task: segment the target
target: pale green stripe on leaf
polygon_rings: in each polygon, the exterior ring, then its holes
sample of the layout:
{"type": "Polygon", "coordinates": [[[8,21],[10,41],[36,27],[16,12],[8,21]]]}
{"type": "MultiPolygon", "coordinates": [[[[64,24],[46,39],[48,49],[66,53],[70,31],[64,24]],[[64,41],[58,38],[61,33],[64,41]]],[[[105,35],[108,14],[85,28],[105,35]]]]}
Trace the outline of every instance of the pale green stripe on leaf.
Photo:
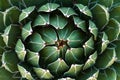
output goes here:
{"type": "Polygon", "coordinates": [[[64,78],[57,79],[60,80],[75,80],[75,79],[68,77],[64,78]]]}
{"type": "Polygon", "coordinates": [[[53,62],[48,65],[48,69],[49,69],[51,73],[57,74],[61,74],[65,72],[65,71],[69,69],[69,67],[65,62],[63,59],[59,58],[57,60],[53,62]]]}
{"type": "Polygon", "coordinates": [[[51,12],[57,9],[60,5],[59,5],[55,3],[46,3],[45,5],[41,6],[38,10],[38,12],[42,12],[40,11],[45,12],[51,12]]]}
{"type": "Polygon", "coordinates": [[[50,25],[51,25],[57,29],[63,29],[67,24],[68,23],[66,18],[60,15],[55,15],[51,17],[50,20],[50,25]]]}
{"type": "Polygon", "coordinates": [[[97,26],[99,30],[100,29],[104,28],[107,23],[108,23],[109,19],[109,13],[106,7],[102,5],[98,4],[96,4],[92,9],[93,19],[95,20],[96,26],[97,26]]]}
{"type": "Polygon", "coordinates": [[[40,68],[34,68],[36,67],[33,68],[35,72],[40,79],[51,79],[55,77],[49,72],[51,71],[40,68]]]}
{"type": "Polygon", "coordinates": [[[50,15],[48,14],[41,14],[39,15],[38,15],[34,22],[34,26],[40,26],[49,25],[50,23],[50,18],[49,20],[50,15]]]}
{"type": "Polygon", "coordinates": [[[108,69],[110,68],[103,70],[103,71],[102,73],[100,70],[99,75],[97,80],[117,80],[117,75],[115,70],[113,69],[108,69]]]}
{"type": "Polygon", "coordinates": [[[77,15],[73,9],[69,7],[63,7],[59,8],[59,9],[65,17],[69,18],[70,16],[77,15]]]}
{"type": "Polygon", "coordinates": [[[15,49],[16,52],[18,57],[21,61],[24,61],[26,54],[25,46],[24,45],[20,39],[17,41],[17,43],[15,49]]]}
{"type": "Polygon", "coordinates": [[[31,22],[29,22],[23,26],[22,31],[22,39],[24,40],[29,36],[31,35],[33,31],[31,26],[31,22]]]}
{"type": "Polygon", "coordinates": [[[23,9],[22,12],[19,17],[19,22],[25,19],[26,18],[34,11],[35,7],[36,6],[30,6],[30,7],[23,9]]]}
{"type": "Polygon", "coordinates": [[[27,60],[31,65],[35,66],[39,66],[39,60],[40,58],[39,53],[33,52],[29,50],[27,50],[27,60]]]}
{"type": "Polygon", "coordinates": [[[114,48],[108,48],[110,49],[106,49],[101,55],[100,54],[96,61],[96,65],[98,68],[105,69],[109,67],[117,60],[116,53],[114,48]],[[104,61],[103,62],[103,60],[104,60],[104,61]]]}
{"type": "Polygon", "coordinates": [[[81,4],[75,4],[75,5],[79,10],[80,12],[90,17],[92,17],[92,14],[89,8],[88,7],[81,4]]]}
{"type": "Polygon", "coordinates": [[[76,77],[81,70],[83,65],[77,64],[72,64],[70,68],[67,72],[64,73],[64,76],[75,77],[76,77]]]}
{"type": "Polygon", "coordinates": [[[80,19],[79,17],[75,16],[73,16],[74,24],[79,28],[85,32],[87,31],[86,26],[86,25],[85,21],[80,19]]]}
{"type": "Polygon", "coordinates": [[[34,80],[34,78],[33,78],[31,73],[24,68],[23,66],[19,65],[18,66],[18,70],[19,70],[22,77],[23,78],[25,78],[29,80],[34,80]]]}

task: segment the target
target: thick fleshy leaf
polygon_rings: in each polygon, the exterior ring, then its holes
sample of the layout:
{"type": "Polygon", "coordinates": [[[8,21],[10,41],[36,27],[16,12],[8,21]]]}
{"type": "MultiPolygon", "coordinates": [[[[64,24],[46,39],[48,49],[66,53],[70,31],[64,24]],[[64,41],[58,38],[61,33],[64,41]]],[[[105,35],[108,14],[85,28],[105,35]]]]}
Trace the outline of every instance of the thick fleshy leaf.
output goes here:
{"type": "Polygon", "coordinates": [[[4,41],[6,45],[10,47],[14,47],[17,41],[18,37],[19,35],[20,37],[20,27],[19,26],[11,25],[7,27],[5,28],[7,29],[5,29],[3,34],[2,35],[4,41]]]}
{"type": "Polygon", "coordinates": [[[41,37],[42,36],[38,33],[35,33],[31,35],[30,40],[28,46],[31,51],[38,52],[45,47],[45,43],[41,37]]]}
{"type": "Polygon", "coordinates": [[[55,10],[59,7],[59,5],[55,3],[48,3],[42,6],[38,9],[38,12],[42,12],[40,11],[45,12],[51,12],[55,10]]]}
{"type": "Polygon", "coordinates": [[[55,43],[57,40],[57,35],[54,29],[50,27],[43,27],[45,28],[41,28],[39,31],[39,33],[40,33],[42,38],[46,43],[46,45],[55,44],[55,43]]]}
{"type": "Polygon", "coordinates": [[[119,17],[120,11],[120,5],[115,7],[110,11],[110,17],[116,19],[119,23],[120,21],[120,15],[119,17]]]}
{"type": "Polygon", "coordinates": [[[68,49],[65,55],[65,60],[68,64],[72,64],[79,63],[83,60],[83,54],[84,56],[83,49],[84,48],[70,48],[72,49],[68,49]]]}
{"type": "Polygon", "coordinates": [[[0,56],[4,51],[5,44],[1,35],[0,36],[0,56]]]}
{"type": "Polygon", "coordinates": [[[19,80],[14,78],[13,79],[13,74],[9,72],[6,70],[4,70],[6,69],[2,67],[1,69],[0,67],[0,80],[19,80]]]}
{"type": "Polygon", "coordinates": [[[3,11],[10,7],[11,7],[11,5],[9,1],[7,0],[1,0],[0,3],[0,11],[3,11]]]}
{"type": "Polygon", "coordinates": [[[103,6],[99,4],[96,4],[92,9],[93,18],[94,18],[96,25],[99,29],[105,28],[103,27],[108,23],[109,19],[109,13],[107,9],[108,8],[106,8],[103,6]]]}
{"type": "Polygon", "coordinates": [[[57,29],[63,29],[67,24],[68,23],[66,18],[62,16],[58,15],[55,15],[51,17],[50,20],[50,24],[57,29]]]}
{"type": "Polygon", "coordinates": [[[26,18],[34,11],[35,7],[36,6],[30,6],[30,7],[23,9],[22,12],[19,17],[19,22],[25,19],[26,18]]]}
{"type": "Polygon", "coordinates": [[[9,24],[14,24],[18,23],[19,16],[20,14],[20,10],[16,7],[14,6],[12,7],[5,10],[7,11],[3,12],[4,16],[4,24],[7,26],[11,25],[9,24]]]}
{"type": "Polygon", "coordinates": [[[24,45],[20,39],[17,41],[17,43],[15,49],[16,52],[18,57],[21,61],[24,61],[26,54],[25,46],[24,45]]]}
{"type": "Polygon", "coordinates": [[[85,42],[83,46],[84,50],[84,55],[87,56],[94,50],[94,42],[93,37],[90,37],[88,41],[85,42]]]}
{"type": "Polygon", "coordinates": [[[27,61],[34,66],[39,66],[39,57],[40,59],[39,53],[33,52],[29,50],[27,50],[27,61]]]}
{"type": "Polygon", "coordinates": [[[91,55],[90,55],[87,61],[86,60],[84,67],[83,65],[83,70],[87,69],[95,64],[97,57],[97,51],[96,51],[91,55]]]}
{"type": "Polygon", "coordinates": [[[102,72],[99,72],[99,75],[97,80],[116,80],[117,76],[116,71],[113,69],[106,69],[102,72]]]}
{"type": "Polygon", "coordinates": [[[2,56],[2,67],[4,67],[7,71],[12,72],[13,72],[17,71],[17,65],[19,61],[15,52],[11,51],[7,51],[9,52],[4,52],[2,56]]]}
{"type": "Polygon", "coordinates": [[[77,15],[73,9],[69,7],[61,7],[63,8],[59,8],[59,9],[65,17],[69,18],[70,16],[77,15]]]}
{"type": "Polygon", "coordinates": [[[52,63],[48,65],[48,69],[49,69],[51,73],[55,74],[59,75],[57,74],[61,74],[64,73],[67,69],[68,71],[69,67],[65,62],[63,59],[59,58],[57,60],[52,63]]]}
{"type": "Polygon", "coordinates": [[[105,33],[107,34],[109,42],[110,41],[112,41],[118,39],[118,38],[120,31],[120,25],[118,21],[114,19],[110,19],[110,20],[107,26],[106,25],[105,33]],[[111,32],[112,32],[112,33],[111,34],[111,32]]]}
{"type": "Polygon", "coordinates": [[[29,22],[23,26],[22,31],[22,39],[24,40],[29,36],[31,35],[33,31],[31,27],[31,22],[29,22]]]}
{"type": "Polygon", "coordinates": [[[0,11],[0,32],[1,32],[5,29],[4,22],[4,13],[0,11]]]}
{"type": "Polygon", "coordinates": [[[98,33],[98,29],[95,24],[95,23],[90,20],[89,23],[89,30],[92,35],[93,33],[94,39],[95,41],[97,38],[98,33]]]}
{"type": "Polygon", "coordinates": [[[67,40],[67,39],[71,33],[74,29],[72,28],[74,28],[72,24],[71,23],[67,25],[62,29],[57,30],[58,35],[60,40],[67,40]]]}
{"type": "Polygon", "coordinates": [[[64,76],[75,77],[76,77],[81,70],[83,65],[76,64],[72,64],[70,68],[67,72],[64,73],[64,76]]]}
{"type": "Polygon", "coordinates": [[[86,37],[84,33],[80,30],[74,30],[67,39],[68,41],[68,45],[73,48],[74,48],[82,46],[83,42],[84,42],[86,37]]]}
{"type": "Polygon", "coordinates": [[[99,55],[98,59],[97,57],[96,66],[99,68],[103,68],[101,69],[107,68],[113,64],[116,60],[117,59],[115,49],[113,48],[108,48],[110,49],[106,49],[101,55],[99,55]],[[103,62],[103,60],[104,60],[104,61],[103,62]]]}
{"type": "Polygon", "coordinates": [[[115,50],[117,59],[117,61],[120,61],[120,40],[117,40],[111,43],[111,44],[115,46],[115,50]]]}
{"type": "Polygon", "coordinates": [[[44,48],[40,51],[40,54],[42,63],[47,64],[48,64],[57,60],[60,56],[60,50],[57,49],[57,47],[52,46],[48,46],[44,48]]]}
{"type": "Polygon", "coordinates": [[[97,80],[99,74],[99,70],[95,69],[89,69],[87,70],[79,75],[78,74],[78,79],[81,80],[97,80]]]}
{"type": "Polygon", "coordinates": [[[30,72],[26,70],[23,66],[19,65],[18,66],[18,70],[19,70],[22,77],[23,78],[25,78],[29,80],[34,80],[30,72]]]}
{"type": "Polygon", "coordinates": [[[55,77],[49,72],[51,71],[40,68],[34,68],[36,67],[33,68],[35,72],[38,76],[40,79],[46,79],[44,80],[48,79],[46,80],[50,79],[49,80],[55,77]]]}
{"type": "Polygon", "coordinates": [[[78,17],[74,16],[73,18],[74,22],[75,25],[79,28],[85,32],[86,32],[87,28],[86,30],[86,25],[84,20],[82,20],[78,17]]]}
{"type": "Polygon", "coordinates": [[[40,14],[42,15],[38,15],[34,22],[34,26],[40,26],[49,25],[50,23],[49,16],[51,15],[47,14],[40,14]]]}
{"type": "Polygon", "coordinates": [[[120,76],[120,66],[119,68],[120,64],[119,62],[115,62],[113,65],[113,67],[115,70],[117,75],[120,76]]]}
{"type": "Polygon", "coordinates": [[[89,8],[88,7],[81,4],[75,4],[75,5],[79,10],[80,12],[90,17],[92,17],[92,14],[89,8]]]}
{"type": "Polygon", "coordinates": [[[103,32],[101,38],[100,37],[101,41],[99,45],[98,43],[99,48],[98,49],[100,53],[101,54],[107,47],[109,42],[108,37],[105,32],[103,32]]]}
{"type": "Polygon", "coordinates": [[[110,7],[111,7],[114,1],[115,0],[98,0],[98,3],[105,6],[109,8],[110,7]]]}

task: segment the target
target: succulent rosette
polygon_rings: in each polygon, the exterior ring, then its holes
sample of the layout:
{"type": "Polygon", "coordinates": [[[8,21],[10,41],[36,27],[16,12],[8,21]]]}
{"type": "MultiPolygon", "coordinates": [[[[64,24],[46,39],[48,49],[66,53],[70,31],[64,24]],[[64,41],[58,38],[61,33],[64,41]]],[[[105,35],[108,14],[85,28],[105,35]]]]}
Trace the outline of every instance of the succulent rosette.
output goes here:
{"type": "Polygon", "coordinates": [[[120,42],[119,38],[120,32],[120,0],[62,0],[55,0],[51,1],[47,0],[0,0],[0,58],[0,80],[120,80],[120,42]]]}

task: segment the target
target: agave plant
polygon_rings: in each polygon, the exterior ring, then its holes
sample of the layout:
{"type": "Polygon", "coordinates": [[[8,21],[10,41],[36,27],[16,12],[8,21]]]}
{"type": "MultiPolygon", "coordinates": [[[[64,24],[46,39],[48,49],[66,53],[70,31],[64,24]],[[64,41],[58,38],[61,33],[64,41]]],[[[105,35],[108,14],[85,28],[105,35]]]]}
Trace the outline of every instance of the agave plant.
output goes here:
{"type": "Polygon", "coordinates": [[[0,0],[0,58],[0,80],[120,80],[120,37],[120,0],[0,0]]]}

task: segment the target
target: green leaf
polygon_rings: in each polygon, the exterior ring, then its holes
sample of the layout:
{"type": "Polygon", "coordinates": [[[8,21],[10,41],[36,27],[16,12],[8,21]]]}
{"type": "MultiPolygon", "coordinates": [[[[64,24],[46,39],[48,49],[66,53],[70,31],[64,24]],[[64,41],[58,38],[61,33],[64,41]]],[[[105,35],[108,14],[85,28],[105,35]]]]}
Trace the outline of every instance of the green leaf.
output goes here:
{"type": "Polygon", "coordinates": [[[70,68],[67,72],[64,73],[64,76],[75,77],[76,77],[81,70],[83,65],[76,64],[72,64],[70,68]]]}
{"type": "Polygon", "coordinates": [[[107,68],[113,64],[116,60],[117,59],[116,56],[115,49],[113,48],[108,48],[100,55],[99,56],[97,59],[96,64],[97,67],[103,69],[107,68]],[[103,61],[104,59],[104,63],[103,61]]]}
{"type": "Polygon", "coordinates": [[[1,0],[0,3],[0,11],[4,11],[8,8],[12,6],[11,5],[9,1],[7,0],[1,0]]]}
{"type": "Polygon", "coordinates": [[[46,3],[45,5],[41,6],[38,10],[38,12],[42,12],[40,11],[45,12],[51,12],[57,9],[60,5],[59,5],[55,3],[46,3]]]}
{"type": "Polygon", "coordinates": [[[35,7],[36,6],[30,6],[30,7],[23,9],[22,12],[19,17],[19,22],[25,19],[26,18],[34,11],[35,7]]]}
{"type": "Polygon", "coordinates": [[[18,66],[18,70],[19,70],[22,77],[23,78],[25,78],[29,80],[34,80],[30,72],[26,70],[23,66],[19,65],[18,66]]]}
{"type": "Polygon", "coordinates": [[[68,64],[72,64],[79,63],[81,62],[84,54],[83,52],[83,48],[70,48],[72,49],[67,49],[67,52],[65,54],[65,60],[68,64]]]}
{"type": "Polygon", "coordinates": [[[117,75],[120,76],[120,63],[119,62],[115,62],[113,65],[114,70],[115,70],[117,75]]]}
{"type": "Polygon", "coordinates": [[[92,69],[89,69],[85,71],[77,76],[79,80],[97,80],[99,74],[99,70],[91,68],[92,69]]]}
{"type": "Polygon", "coordinates": [[[19,26],[11,25],[7,27],[5,28],[7,29],[5,29],[3,34],[2,35],[3,39],[5,43],[8,47],[14,47],[18,39],[18,37],[20,34],[20,27],[19,26]]]}
{"type": "Polygon", "coordinates": [[[48,64],[57,60],[60,56],[60,50],[57,49],[57,47],[52,46],[48,46],[44,48],[40,51],[40,54],[42,61],[44,64],[48,64]]]}
{"type": "Polygon", "coordinates": [[[38,15],[36,19],[35,18],[34,26],[40,26],[49,25],[50,23],[49,16],[51,15],[47,14],[40,14],[42,15],[38,15]]]}
{"type": "Polygon", "coordinates": [[[64,78],[57,79],[60,80],[75,80],[75,79],[68,77],[64,78]]]}
{"type": "Polygon", "coordinates": [[[24,61],[26,54],[25,46],[24,45],[20,39],[17,41],[17,43],[15,49],[16,54],[17,53],[18,58],[22,61],[24,61]]]}
{"type": "Polygon", "coordinates": [[[63,59],[58,58],[57,60],[52,63],[51,62],[48,66],[48,70],[49,69],[51,73],[59,75],[57,74],[61,74],[64,73],[67,69],[68,71],[69,67],[65,62],[63,59]]]}
{"type": "Polygon", "coordinates": [[[99,4],[96,4],[92,9],[93,18],[95,21],[96,25],[98,28],[99,29],[105,28],[103,27],[108,23],[109,19],[109,13],[107,9],[108,8],[106,8],[103,6],[99,4]]]}
{"type": "Polygon", "coordinates": [[[86,32],[87,28],[86,30],[86,25],[85,21],[80,19],[79,17],[75,16],[73,16],[74,24],[83,31],[86,32]]]}
{"type": "Polygon", "coordinates": [[[98,80],[116,80],[117,76],[117,75],[114,69],[108,69],[110,68],[106,69],[102,72],[99,72],[98,80]]]}
{"type": "Polygon", "coordinates": [[[57,29],[63,29],[67,24],[68,23],[66,18],[62,16],[58,15],[55,15],[51,17],[50,20],[50,24],[57,29]]]}
{"type": "Polygon", "coordinates": [[[0,11],[0,32],[1,32],[5,29],[4,22],[4,17],[2,16],[4,16],[3,12],[0,11]]]}
{"type": "Polygon", "coordinates": [[[108,37],[108,40],[111,41],[118,39],[118,38],[120,31],[120,25],[118,21],[114,19],[110,19],[110,20],[107,26],[106,25],[106,29],[104,30],[108,37]],[[112,33],[111,34],[111,32],[112,32],[112,33]]]}
{"type": "Polygon", "coordinates": [[[35,33],[31,35],[30,40],[28,44],[29,49],[34,52],[38,52],[45,47],[45,43],[41,37],[42,36],[38,33],[35,33]]]}
{"type": "Polygon", "coordinates": [[[2,67],[3,67],[8,71],[12,73],[17,71],[18,69],[17,70],[17,65],[19,61],[15,52],[13,51],[6,51],[8,52],[4,52],[2,56],[2,67]]]}
{"type": "Polygon", "coordinates": [[[71,23],[67,25],[62,29],[59,29],[57,30],[58,36],[60,40],[67,40],[67,39],[73,30],[73,28],[74,28],[72,24],[71,23]]]}
{"type": "Polygon", "coordinates": [[[98,0],[98,3],[105,6],[109,8],[110,7],[111,7],[114,1],[115,0],[108,0],[110,1],[106,0],[98,0]]]}
{"type": "Polygon", "coordinates": [[[0,56],[4,51],[5,44],[1,35],[0,36],[0,56]]]}
{"type": "Polygon", "coordinates": [[[7,11],[3,12],[4,16],[4,23],[7,27],[8,26],[11,24],[17,24],[18,22],[19,17],[20,13],[20,10],[16,7],[14,6],[12,7],[5,10],[7,11]]]}
{"type": "Polygon", "coordinates": [[[27,50],[27,62],[28,62],[34,66],[39,66],[39,60],[40,58],[39,53],[33,52],[29,50],[27,50]]]}
{"type": "Polygon", "coordinates": [[[120,40],[117,40],[111,43],[111,44],[115,46],[115,50],[117,59],[117,61],[120,61],[120,40]]]}
{"type": "Polygon", "coordinates": [[[103,32],[100,39],[101,39],[101,41],[99,45],[98,43],[99,48],[98,49],[100,53],[101,54],[107,47],[109,42],[108,37],[105,32],[103,32]]]}
{"type": "Polygon", "coordinates": [[[96,61],[97,57],[97,51],[94,52],[94,53],[90,55],[87,61],[86,60],[84,67],[83,65],[83,70],[85,70],[94,65],[96,61]]]}
{"type": "Polygon", "coordinates": [[[68,45],[73,48],[79,47],[82,46],[84,41],[86,37],[84,33],[80,30],[74,30],[67,39],[68,41],[68,45]]]}
{"type": "Polygon", "coordinates": [[[84,55],[87,56],[94,50],[94,42],[93,37],[90,37],[88,41],[85,42],[83,46],[84,50],[84,55]]]}
{"type": "Polygon", "coordinates": [[[61,12],[65,17],[69,18],[70,16],[77,15],[73,9],[69,7],[61,7],[63,8],[59,8],[59,9],[61,12]]]}
{"type": "Polygon", "coordinates": [[[55,43],[57,40],[57,35],[54,29],[50,27],[43,27],[45,28],[41,28],[39,32],[40,33],[42,38],[46,43],[46,45],[55,44],[55,43]]]}
{"type": "Polygon", "coordinates": [[[54,77],[50,72],[51,71],[40,68],[34,68],[36,67],[33,68],[35,72],[40,79],[46,79],[44,80],[48,79],[46,80],[51,79],[54,77]]]}
{"type": "Polygon", "coordinates": [[[90,20],[89,21],[89,30],[92,35],[93,33],[94,39],[95,41],[97,38],[98,33],[98,29],[95,24],[95,23],[90,20]]]}
{"type": "Polygon", "coordinates": [[[75,4],[75,5],[79,10],[80,12],[90,17],[92,17],[92,14],[89,8],[88,7],[81,4],[75,4]]]}
{"type": "Polygon", "coordinates": [[[31,26],[31,22],[29,22],[23,26],[22,31],[22,35],[21,33],[22,36],[23,41],[24,40],[29,36],[31,35],[33,31],[31,26]]]}
{"type": "Polygon", "coordinates": [[[120,15],[119,17],[120,11],[120,5],[118,6],[117,6],[113,8],[112,9],[110,12],[110,17],[116,19],[119,23],[120,21],[120,15]]]}
{"type": "Polygon", "coordinates": [[[0,69],[0,80],[19,80],[14,78],[13,79],[13,75],[15,75],[9,72],[5,69],[3,67],[1,68],[0,69]]]}

